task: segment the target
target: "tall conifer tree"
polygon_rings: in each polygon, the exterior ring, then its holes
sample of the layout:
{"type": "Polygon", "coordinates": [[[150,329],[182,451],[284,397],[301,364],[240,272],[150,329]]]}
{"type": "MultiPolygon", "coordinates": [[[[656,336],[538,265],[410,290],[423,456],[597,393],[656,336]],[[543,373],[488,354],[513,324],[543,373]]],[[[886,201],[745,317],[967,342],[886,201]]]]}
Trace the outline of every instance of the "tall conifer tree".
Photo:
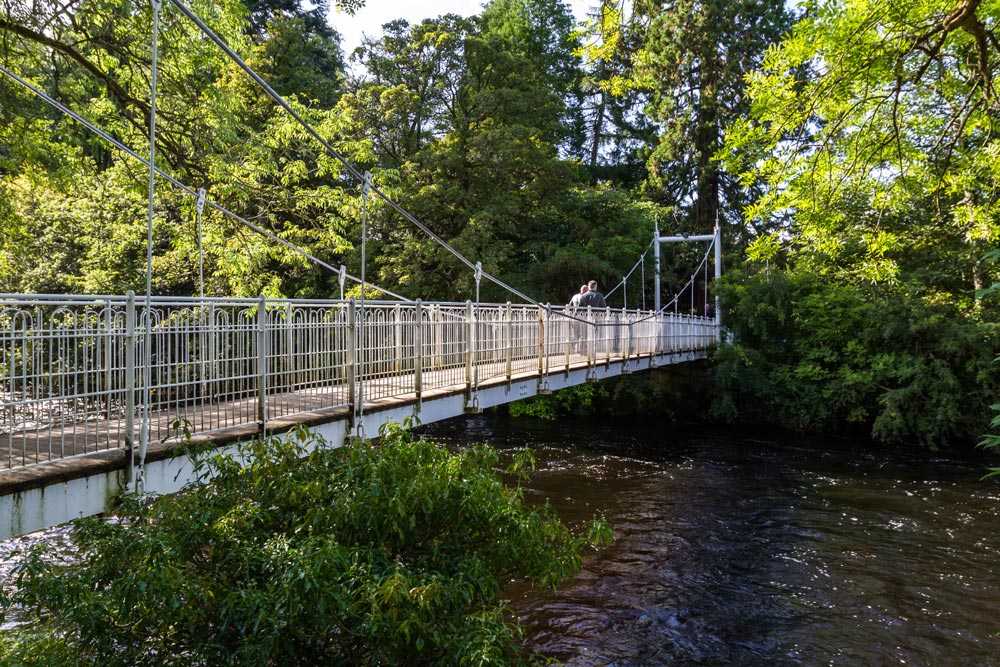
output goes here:
{"type": "Polygon", "coordinates": [[[648,157],[649,183],[663,203],[679,207],[687,213],[691,231],[703,232],[713,228],[717,215],[736,225],[747,196],[739,182],[721,171],[715,157],[724,140],[724,126],[748,112],[749,103],[744,91],[744,76],[759,66],[767,48],[779,40],[791,25],[791,16],[782,0],[639,0],[634,7],[633,25],[635,30],[645,30],[645,39],[636,59],[635,84],[651,92],[647,113],[659,127],[659,141],[648,157]]]}

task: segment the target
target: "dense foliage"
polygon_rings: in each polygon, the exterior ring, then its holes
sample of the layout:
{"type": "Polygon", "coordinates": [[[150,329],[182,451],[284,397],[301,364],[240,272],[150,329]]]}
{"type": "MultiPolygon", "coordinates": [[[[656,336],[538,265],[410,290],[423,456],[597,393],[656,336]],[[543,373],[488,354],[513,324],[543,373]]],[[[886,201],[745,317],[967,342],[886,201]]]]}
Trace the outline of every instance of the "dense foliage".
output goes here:
{"type": "Polygon", "coordinates": [[[988,425],[989,407],[999,393],[997,368],[990,363],[999,351],[1000,302],[982,289],[998,279],[996,247],[1000,239],[996,134],[990,130],[1000,110],[992,82],[1000,51],[993,33],[999,18],[994,5],[975,1],[925,0],[907,3],[844,1],[808,4],[806,14],[779,46],[768,51],[762,69],[748,77],[751,117],[732,120],[724,156],[726,169],[763,192],[746,214],[758,231],[738,271],[731,271],[725,292],[734,345],[721,351],[719,381],[729,391],[717,408],[723,414],[752,414],[802,429],[855,426],[885,442],[917,442],[932,447],[952,441],[974,442],[988,425]]]}
{"type": "Polygon", "coordinates": [[[988,407],[1000,392],[1000,375],[992,361],[1000,349],[1000,327],[981,322],[976,312],[952,301],[910,291],[904,286],[837,284],[806,272],[763,269],[734,272],[725,280],[724,302],[734,344],[722,346],[717,355],[715,414],[723,418],[742,417],[808,431],[849,432],[891,443],[913,442],[930,447],[974,441],[988,425],[988,407]]]}
{"type": "MultiPolygon", "coordinates": [[[[583,280],[618,281],[648,243],[657,209],[634,200],[614,182],[592,183],[580,162],[586,141],[582,63],[569,7],[549,0],[494,0],[476,17],[441,16],[413,25],[396,20],[351,55],[361,76],[349,77],[336,32],[319,19],[327,3],[266,2],[191,3],[192,9],[293,105],[340,154],[362,171],[372,170],[375,183],[462,253],[540,301],[565,302],[583,280]]],[[[193,188],[205,185],[210,200],[329,263],[360,274],[361,185],[167,2],[163,8],[160,38],[157,147],[162,167],[193,188]]],[[[0,242],[0,291],[119,293],[144,286],[146,170],[5,77],[0,77],[4,116],[0,125],[0,224],[10,232],[0,242]]],[[[146,154],[152,12],[148,4],[76,0],[5,7],[0,62],[141,153],[146,154]]],[[[206,294],[330,297],[338,293],[338,277],[232,219],[208,210],[203,219],[206,294]]],[[[367,274],[377,283],[410,297],[464,299],[476,293],[473,272],[376,198],[370,211],[367,274]]],[[[196,215],[192,198],[161,180],[155,203],[153,288],[156,293],[192,294],[198,291],[196,215]]],[[[486,285],[482,298],[505,301],[511,295],[486,285]]]]}
{"type": "MultiPolygon", "coordinates": [[[[200,461],[201,481],[178,494],[156,499],[128,498],[113,521],[97,518],[79,521],[73,534],[78,551],[71,563],[53,563],[46,553],[30,552],[16,571],[13,590],[5,591],[4,606],[19,605],[28,624],[0,635],[0,664],[7,665],[303,665],[510,665],[535,663],[537,659],[520,653],[518,621],[500,600],[504,586],[515,579],[550,588],[577,570],[588,544],[610,540],[610,526],[595,519],[586,538],[572,533],[546,505],[527,507],[520,484],[506,485],[496,472],[498,455],[484,445],[454,454],[394,426],[383,432],[378,446],[357,442],[332,450],[303,430],[287,443],[274,439],[248,444],[242,454],[249,463],[218,456],[200,461]]],[[[522,481],[531,457],[526,453],[511,463],[512,478],[522,481]]]]}

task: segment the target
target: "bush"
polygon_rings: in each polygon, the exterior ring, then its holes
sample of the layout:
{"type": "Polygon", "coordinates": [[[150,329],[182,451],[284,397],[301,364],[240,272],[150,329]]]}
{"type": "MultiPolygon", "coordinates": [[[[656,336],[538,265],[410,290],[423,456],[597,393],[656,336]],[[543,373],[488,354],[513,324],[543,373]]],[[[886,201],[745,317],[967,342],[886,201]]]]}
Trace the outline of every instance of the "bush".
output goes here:
{"type": "Polygon", "coordinates": [[[803,431],[850,432],[888,443],[916,443],[931,449],[944,445],[973,443],[987,425],[990,400],[1000,393],[1000,379],[992,362],[1000,348],[1000,328],[968,304],[909,286],[846,286],[807,273],[771,271],[748,275],[733,274],[723,280],[722,292],[725,320],[733,344],[721,346],[716,355],[716,391],[713,413],[717,418],[765,422],[803,431]]]}
{"type": "MultiPolygon", "coordinates": [[[[14,586],[5,595],[3,608],[20,607],[32,621],[0,636],[5,665],[304,665],[524,665],[542,661],[519,649],[520,626],[500,599],[506,582],[519,579],[550,588],[579,569],[586,545],[610,539],[609,525],[595,519],[586,538],[573,534],[546,505],[527,508],[520,484],[508,487],[497,474],[498,454],[483,445],[455,455],[394,426],[384,430],[378,447],[356,442],[334,450],[303,429],[287,442],[271,439],[250,443],[241,454],[246,466],[217,454],[198,463],[202,483],[154,501],[128,496],[115,520],[87,519],[77,523],[74,539],[80,551],[76,563],[55,563],[41,551],[30,552],[17,567],[14,586]]],[[[511,466],[520,475],[531,462],[526,453],[511,466]]]]}

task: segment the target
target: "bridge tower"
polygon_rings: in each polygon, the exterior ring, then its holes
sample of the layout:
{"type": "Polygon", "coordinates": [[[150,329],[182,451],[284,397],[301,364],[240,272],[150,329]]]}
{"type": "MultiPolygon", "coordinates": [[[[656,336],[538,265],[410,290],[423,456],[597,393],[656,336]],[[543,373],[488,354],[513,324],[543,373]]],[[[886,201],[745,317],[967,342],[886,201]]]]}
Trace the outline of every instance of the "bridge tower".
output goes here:
{"type": "MultiPolygon", "coordinates": [[[[654,276],[654,311],[659,312],[661,307],[660,300],[660,246],[664,243],[708,241],[714,243],[714,276],[717,284],[721,276],[721,230],[717,221],[713,234],[699,235],[692,235],[686,232],[673,236],[661,236],[658,227],[658,222],[654,222],[654,239],[653,237],[655,267],[654,276]]],[[[714,298],[714,308],[716,324],[721,324],[721,314],[718,294],[714,298]]]]}

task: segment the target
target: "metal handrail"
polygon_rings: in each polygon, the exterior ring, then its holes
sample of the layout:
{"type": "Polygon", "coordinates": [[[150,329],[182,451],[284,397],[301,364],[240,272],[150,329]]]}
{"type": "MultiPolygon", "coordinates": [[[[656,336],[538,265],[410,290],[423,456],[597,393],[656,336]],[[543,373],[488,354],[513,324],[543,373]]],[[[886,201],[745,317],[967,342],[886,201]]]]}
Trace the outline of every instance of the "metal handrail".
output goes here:
{"type": "Polygon", "coordinates": [[[0,470],[24,467],[134,445],[144,390],[149,386],[150,442],[171,438],[180,419],[194,435],[254,424],[264,430],[268,421],[326,408],[354,407],[356,383],[363,383],[366,401],[406,396],[449,387],[474,389],[484,382],[520,374],[568,370],[572,365],[711,348],[718,338],[713,318],[636,310],[604,309],[572,315],[560,307],[540,308],[534,305],[369,301],[350,318],[351,300],[152,297],[147,308],[144,297],[133,295],[0,295],[0,470]],[[143,369],[147,353],[143,334],[148,317],[151,325],[148,379],[143,369]]]}

